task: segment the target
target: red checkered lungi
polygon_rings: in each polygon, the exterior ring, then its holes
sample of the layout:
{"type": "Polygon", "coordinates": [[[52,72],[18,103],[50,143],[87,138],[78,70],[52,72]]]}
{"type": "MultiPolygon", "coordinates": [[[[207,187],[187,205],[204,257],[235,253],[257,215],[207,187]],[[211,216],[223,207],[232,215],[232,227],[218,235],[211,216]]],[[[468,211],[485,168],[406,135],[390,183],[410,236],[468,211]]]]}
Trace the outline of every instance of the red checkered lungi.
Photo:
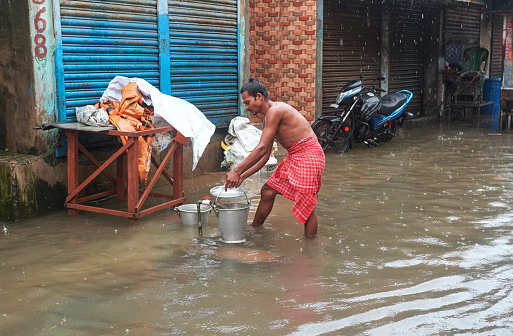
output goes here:
{"type": "Polygon", "coordinates": [[[321,178],[325,163],[325,158],[324,153],[318,142],[316,136],[311,136],[300,140],[287,149],[288,154],[269,179],[266,184],[290,200],[294,201],[294,205],[292,211],[296,218],[303,224],[307,221],[315,207],[317,199],[317,195],[321,186],[321,178]]]}

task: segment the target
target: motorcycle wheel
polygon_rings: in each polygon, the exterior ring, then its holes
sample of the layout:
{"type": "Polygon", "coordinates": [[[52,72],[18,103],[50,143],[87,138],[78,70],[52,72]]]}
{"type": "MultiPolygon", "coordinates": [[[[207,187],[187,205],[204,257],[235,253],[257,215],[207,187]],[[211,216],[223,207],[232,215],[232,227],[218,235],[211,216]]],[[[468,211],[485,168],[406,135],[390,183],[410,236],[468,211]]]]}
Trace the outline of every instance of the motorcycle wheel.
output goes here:
{"type": "Polygon", "coordinates": [[[351,135],[352,131],[349,123],[343,126],[341,131],[337,135],[333,136],[331,143],[328,140],[336,129],[338,124],[332,122],[328,120],[318,120],[312,124],[312,128],[323,150],[325,151],[331,146],[339,153],[344,153],[348,151],[351,145],[351,135]]]}

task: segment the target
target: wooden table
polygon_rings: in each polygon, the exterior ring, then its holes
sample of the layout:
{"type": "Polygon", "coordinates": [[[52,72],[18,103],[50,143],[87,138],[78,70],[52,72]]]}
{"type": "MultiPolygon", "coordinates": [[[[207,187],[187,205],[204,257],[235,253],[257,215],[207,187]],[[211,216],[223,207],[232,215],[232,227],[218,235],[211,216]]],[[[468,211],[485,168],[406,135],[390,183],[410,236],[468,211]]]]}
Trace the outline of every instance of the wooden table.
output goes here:
{"type": "Polygon", "coordinates": [[[68,143],[67,152],[68,194],[65,205],[68,209],[68,214],[77,215],[80,210],[88,211],[124,217],[128,218],[129,224],[135,224],[140,217],[165,208],[183,203],[186,199],[183,190],[183,146],[187,146],[189,140],[171,126],[142,131],[130,132],[119,131],[113,127],[93,127],[76,122],[45,124],[65,130],[68,143]],[[139,185],[138,162],[138,145],[139,137],[169,131],[174,132],[174,143],[168,148],[164,159],[160,163],[152,156],[151,161],[157,169],[147,184],[146,188],[140,190],[139,185]],[[119,145],[117,151],[110,156],[103,164],[99,162],[79,143],[78,138],[80,132],[84,132],[128,137],[124,145],[119,145]],[[115,186],[115,189],[80,197],[79,193],[102,172],[115,186]],[[97,206],[82,204],[116,194],[118,202],[127,199],[126,211],[110,209],[97,206]],[[79,183],[79,152],[83,153],[97,168],[93,173],[86,178],[83,182],[79,183]],[[160,194],[150,192],[161,175],[172,187],[172,195],[160,194]],[[143,209],[144,204],[149,196],[167,199],[166,202],[143,209]],[[116,160],[117,164],[116,179],[105,169],[116,160]],[[173,156],[173,178],[164,169],[170,160],[173,156]]]}

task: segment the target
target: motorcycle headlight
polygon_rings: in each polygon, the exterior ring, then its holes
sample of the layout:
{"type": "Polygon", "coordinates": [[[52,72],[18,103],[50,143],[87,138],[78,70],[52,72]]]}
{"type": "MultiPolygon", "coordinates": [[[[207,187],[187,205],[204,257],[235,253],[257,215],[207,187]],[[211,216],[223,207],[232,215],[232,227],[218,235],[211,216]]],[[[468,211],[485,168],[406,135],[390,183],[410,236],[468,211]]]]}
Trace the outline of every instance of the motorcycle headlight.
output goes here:
{"type": "Polygon", "coordinates": [[[342,100],[355,94],[361,91],[361,87],[357,87],[357,88],[347,91],[340,92],[336,100],[336,104],[340,104],[342,100]]]}

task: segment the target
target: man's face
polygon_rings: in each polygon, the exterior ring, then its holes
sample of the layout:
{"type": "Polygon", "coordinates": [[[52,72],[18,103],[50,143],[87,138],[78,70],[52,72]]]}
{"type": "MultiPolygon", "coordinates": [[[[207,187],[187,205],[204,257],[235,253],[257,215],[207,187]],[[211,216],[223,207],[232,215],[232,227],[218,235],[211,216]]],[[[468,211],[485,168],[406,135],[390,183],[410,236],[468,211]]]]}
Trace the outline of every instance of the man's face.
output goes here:
{"type": "Polygon", "coordinates": [[[241,94],[241,98],[246,109],[250,114],[255,115],[259,112],[260,112],[260,107],[262,98],[263,98],[261,94],[257,92],[257,96],[256,98],[250,95],[249,95],[247,91],[245,91],[241,94]]]}

